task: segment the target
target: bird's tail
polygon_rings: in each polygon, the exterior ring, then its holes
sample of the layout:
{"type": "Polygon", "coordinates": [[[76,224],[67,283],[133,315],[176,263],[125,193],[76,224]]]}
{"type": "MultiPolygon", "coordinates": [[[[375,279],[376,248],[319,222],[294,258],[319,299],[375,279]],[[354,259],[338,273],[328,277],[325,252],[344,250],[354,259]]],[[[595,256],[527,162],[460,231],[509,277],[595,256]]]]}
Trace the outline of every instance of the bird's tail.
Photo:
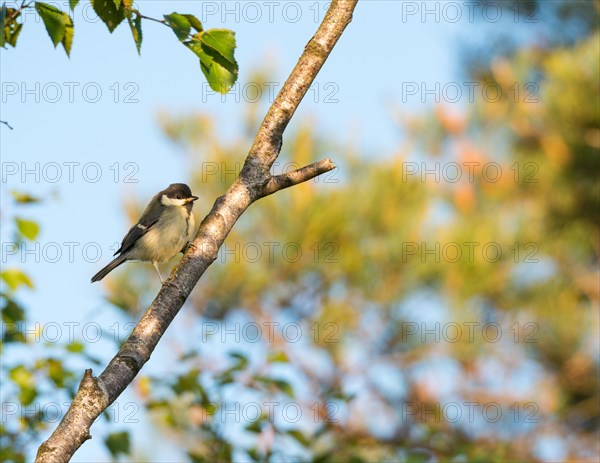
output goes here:
{"type": "Polygon", "coordinates": [[[91,281],[92,283],[98,281],[102,280],[107,274],[126,261],[127,257],[122,254],[113,260],[92,277],[91,281]]]}

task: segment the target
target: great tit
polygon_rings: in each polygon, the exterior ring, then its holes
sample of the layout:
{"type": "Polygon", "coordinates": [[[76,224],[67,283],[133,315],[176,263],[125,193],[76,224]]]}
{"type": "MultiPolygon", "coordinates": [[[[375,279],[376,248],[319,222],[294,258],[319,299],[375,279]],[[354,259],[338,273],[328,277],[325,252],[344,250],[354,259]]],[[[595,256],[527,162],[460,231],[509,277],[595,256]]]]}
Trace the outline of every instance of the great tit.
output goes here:
{"type": "Polygon", "coordinates": [[[101,270],[91,278],[91,282],[99,281],[115,268],[127,261],[150,261],[154,266],[163,284],[164,282],[159,270],[158,264],[169,260],[182,251],[192,237],[195,225],[194,215],[192,211],[193,203],[199,197],[193,196],[188,185],[181,183],[174,183],[155,195],[145,209],[140,219],[126,234],[119,248],[114,255],[120,254],[101,270]]]}

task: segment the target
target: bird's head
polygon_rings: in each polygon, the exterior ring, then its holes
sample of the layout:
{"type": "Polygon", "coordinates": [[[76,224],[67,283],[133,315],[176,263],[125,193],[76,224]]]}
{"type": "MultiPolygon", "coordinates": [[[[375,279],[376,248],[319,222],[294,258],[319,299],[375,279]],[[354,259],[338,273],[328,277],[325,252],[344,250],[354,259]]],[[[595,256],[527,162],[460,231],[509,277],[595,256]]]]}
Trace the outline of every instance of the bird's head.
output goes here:
{"type": "Polygon", "coordinates": [[[173,183],[159,194],[160,200],[162,205],[169,207],[175,206],[180,207],[188,205],[191,208],[193,201],[198,200],[197,196],[192,195],[190,187],[186,184],[180,183],[173,183]]]}

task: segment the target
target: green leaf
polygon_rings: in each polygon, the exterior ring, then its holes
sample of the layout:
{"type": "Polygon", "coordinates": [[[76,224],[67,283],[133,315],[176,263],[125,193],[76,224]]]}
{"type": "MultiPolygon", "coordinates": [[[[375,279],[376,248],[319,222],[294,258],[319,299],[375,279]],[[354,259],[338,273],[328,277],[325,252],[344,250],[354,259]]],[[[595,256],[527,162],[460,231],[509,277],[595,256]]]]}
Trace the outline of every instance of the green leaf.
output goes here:
{"type": "Polygon", "coordinates": [[[146,408],[149,410],[167,408],[169,404],[166,400],[152,400],[146,403],[146,408]]]}
{"type": "Polygon", "coordinates": [[[0,32],[0,46],[4,48],[7,43],[14,47],[16,46],[16,42],[22,28],[22,24],[17,22],[17,18],[21,15],[13,8],[7,8],[5,2],[0,10],[0,25],[2,25],[2,29],[0,32]]]}
{"type": "Polygon", "coordinates": [[[1,295],[5,302],[2,308],[2,321],[4,324],[2,331],[2,337],[1,341],[5,343],[12,343],[16,342],[25,343],[27,342],[26,337],[23,332],[24,326],[18,322],[25,321],[25,310],[6,294],[1,294],[1,295]]]}
{"type": "Polygon", "coordinates": [[[209,54],[210,48],[203,46],[200,42],[188,45],[200,59],[200,64],[201,70],[210,86],[213,90],[223,94],[227,93],[231,88],[237,79],[237,70],[232,68],[224,59],[222,63],[209,54]]]}
{"type": "Polygon", "coordinates": [[[15,202],[23,204],[36,203],[41,201],[40,197],[35,197],[27,193],[24,193],[16,191],[12,191],[11,193],[15,201],[15,202]]]}
{"type": "Polygon", "coordinates": [[[68,24],[65,29],[65,35],[62,41],[62,44],[68,57],[70,57],[70,53],[72,45],[74,33],[74,29],[72,21],[69,26],[68,24]]]}
{"type": "Polygon", "coordinates": [[[67,351],[73,353],[80,353],[84,351],[85,346],[81,343],[77,341],[73,341],[66,346],[67,351]]]}
{"type": "Polygon", "coordinates": [[[11,298],[6,294],[2,294],[2,296],[5,300],[5,304],[2,309],[2,319],[3,323],[8,324],[16,324],[17,322],[21,322],[25,320],[25,313],[24,309],[20,306],[11,298]]]}
{"type": "Polygon", "coordinates": [[[197,351],[193,349],[185,353],[181,354],[178,358],[178,361],[183,361],[198,357],[198,351],[197,351]]]}
{"type": "Polygon", "coordinates": [[[328,451],[323,453],[315,455],[312,460],[312,463],[328,463],[334,461],[333,457],[333,453],[332,451],[328,451]]]}
{"type": "Polygon", "coordinates": [[[104,440],[105,444],[113,457],[117,457],[121,454],[127,455],[130,451],[130,438],[128,432],[119,432],[117,433],[112,433],[104,440]]]}
{"type": "Polygon", "coordinates": [[[275,362],[288,363],[289,361],[288,357],[285,352],[281,351],[277,352],[271,352],[268,356],[268,361],[271,362],[275,362]]]}
{"type": "Polygon", "coordinates": [[[255,380],[264,384],[268,386],[273,386],[280,390],[290,397],[290,398],[294,398],[294,392],[292,387],[287,381],[278,379],[274,379],[269,377],[263,376],[255,376],[255,380]]]}
{"type": "Polygon", "coordinates": [[[213,29],[196,34],[193,39],[185,43],[200,59],[200,63],[201,69],[212,89],[220,93],[224,94],[228,92],[236,81],[238,74],[238,65],[234,58],[234,50],[236,45],[234,33],[232,31],[224,29],[213,29]]]}
{"type": "Polygon", "coordinates": [[[23,24],[17,22],[13,20],[9,26],[5,27],[5,30],[6,42],[13,47],[16,47],[16,43],[19,35],[22,29],[23,24]]]}
{"type": "Polygon", "coordinates": [[[69,0],[69,5],[71,10],[73,11],[79,2],[79,0],[69,0]]]}
{"type": "Polygon", "coordinates": [[[411,450],[413,451],[409,451],[408,455],[406,457],[406,462],[409,463],[425,463],[431,460],[431,456],[428,452],[424,451],[416,450],[411,450]]]}
{"type": "Polygon", "coordinates": [[[291,436],[296,440],[303,445],[308,447],[310,445],[310,441],[303,433],[298,430],[290,430],[286,432],[288,433],[287,434],[291,436]]]}
{"type": "Polygon", "coordinates": [[[252,460],[254,462],[259,462],[263,461],[259,454],[258,450],[254,447],[254,448],[247,449],[246,451],[248,455],[252,460]]]}
{"type": "Polygon", "coordinates": [[[186,16],[179,14],[175,12],[169,15],[164,15],[164,19],[171,28],[180,41],[183,41],[188,38],[190,34],[191,26],[190,22],[186,16]]]}
{"type": "Polygon", "coordinates": [[[40,226],[35,222],[19,218],[15,218],[15,222],[16,222],[19,233],[29,240],[34,240],[37,236],[39,232],[40,226]]]}
{"type": "Polygon", "coordinates": [[[126,16],[128,10],[130,10],[132,4],[132,0],[120,0],[120,6],[117,6],[113,0],[91,0],[94,11],[106,25],[111,33],[115,30],[117,26],[121,23],[126,16]]]}
{"type": "Polygon", "coordinates": [[[69,15],[63,12],[57,8],[41,2],[36,2],[35,6],[36,10],[44,22],[46,29],[55,47],[61,42],[68,56],[70,55],[73,35],[73,23],[69,15]]]}
{"type": "Polygon", "coordinates": [[[24,388],[20,390],[19,395],[19,399],[22,403],[24,406],[29,405],[34,402],[35,398],[37,397],[38,393],[37,389],[34,387],[27,387],[29,388],[24,388]]]}
{"type": "Polygon", "coordinates": [[[6,40],[5,35],[6,37],[6,32],[5,19],[7,16],[7,8],[5,3],[3,3],[1,8],[0,11],[0,25],[2,26],[2,30],[0,34],[0,46],[4,48],[5,46],[6,40]]]}
{"type": "Polygon", "coordinates": [[[203,43],[217,52],[228,61],[233,64],[237,65],[234,56],[234,52],[236,45],[235,35],[233,31],[226,29],[210,29],[202,33],[201,38],[203,43]]]}
{"type": "Polygon", "coordinates": [[[205,463],[208,461],[202,455],[191,452],[188,452],[187,455],[191,462],[192,463],[205,463]]]}
{"type": "Polygon", "coordinates": [[[274,380],[273,383],[283,392],[291,398],[295,398],[295,394],[292,387],[287,381],[281,380],[274,380]]]}
{"type": "Polygon", "coordinates": [[[73,375],[72,373],[65,370],[62,362],[53,358],[46,359],[45,365],[48,371],[48,376],[52,381],[58,388],[63,388],[65,385],[65,381],[71,378],[73,375]]]}
{"type": "Polygon", "coordinates": [[[173,390],[178,394],[189,391],[197,391],[201,386],[198,381],[199,369],[191,369],[187,374],[179,376],[177,383],[173,386],[173,390]]]}
{"type": "Polygon", "coordinates": [[[141,54],[142,34],[142,29],[141,27],[142,19],[140,15],[136,13],[136,18],[132,21],[131,17],[127,18],[138,53],[141,54]]]}
{"type": "Polygon", "coordinates": [[[0,276],[12,290],[18,289],[21,285],[25,285],[30,288],[34,287],[32,282],[26,274],[20,270],[16,269],[9,269],[1,272],[0,276]]]}
{"type": "Polygon", "coordinates": [[[64,17],[65,13],[53,6],[40,2],[36,2],[35,7],[36,10],[42,19],[49,35],[55,47],[61,42],[64,37],[65,31],[65,23],[64,17]]]}
{"type": "Polygon", "coordinates": [[[245,427],[245,430],[250,431],[248,432],[258,433],[262,432],[263,424],[263,420],[259,419],[259,420],[254,421],[249,424],[245,427]]]}
{"type": "Polygon", "coordinates": [[[227,371],[236,371],[245,369],[249,362],[248,357],[243,354],[239,352],[231,352],[230,351],[229,356],[237,360],[236,364],[227,371]]]}
{"type": "Polygon", "coordinates": [[[202,408],[204,409],[207,414],[211,416],[216,414],[219,409],[218,404],[217,404],[213,402],[209,402],[208,399],[207,399],[202,402],[201,403],[202,408]]]}
{"type": "Polygon", "coordinates": [[[201,32],[203,31],[203,27],[199,19],[194,16],[194,15],[189,14],[185,14],[181,16],[183,16],[188,20],[192,28],[194,28],[197,32],[201,32]]]}
{"type": "Polygon", "coordinates": [[[22,365],[18,365],[9,371],[9,377],[19,388],[19,400],[25,405],[31,404],[37,395],[37,391],[35,388],[35,381],[32,373],[22,365]]]}
{"type": "Polygon", "coordinates": [[[231,384],[234,380],[233,376],[230,371],[226,371],[217,377],[217,379],[220,385],[231,384]]]}
{"type": "MultiPolygon", "coordinates": [[[[229,62],[219,59],[221,58],[210,53],[212,49],[208,48],[208,53],[200,53],[200,67],[207,80],[207,81],[212,89],[222,94],[227,93],[235,83],[237,79],[237,66],[231,66],[229,62]]],[[[203,45],[202,50],[207,50],[203,45]]]]}

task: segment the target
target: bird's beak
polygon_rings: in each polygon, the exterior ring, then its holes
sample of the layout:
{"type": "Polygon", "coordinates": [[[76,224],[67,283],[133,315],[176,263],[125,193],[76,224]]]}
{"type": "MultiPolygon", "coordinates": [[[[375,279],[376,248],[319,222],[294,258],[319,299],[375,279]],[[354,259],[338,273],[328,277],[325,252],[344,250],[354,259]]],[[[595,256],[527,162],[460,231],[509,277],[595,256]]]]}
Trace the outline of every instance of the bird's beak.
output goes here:
{"type": "Polygon", "coordinates": [[[191,202],[192,202],[199,199],[197,196],[192,196],[186,199],[186,203],[191,202]]]}

